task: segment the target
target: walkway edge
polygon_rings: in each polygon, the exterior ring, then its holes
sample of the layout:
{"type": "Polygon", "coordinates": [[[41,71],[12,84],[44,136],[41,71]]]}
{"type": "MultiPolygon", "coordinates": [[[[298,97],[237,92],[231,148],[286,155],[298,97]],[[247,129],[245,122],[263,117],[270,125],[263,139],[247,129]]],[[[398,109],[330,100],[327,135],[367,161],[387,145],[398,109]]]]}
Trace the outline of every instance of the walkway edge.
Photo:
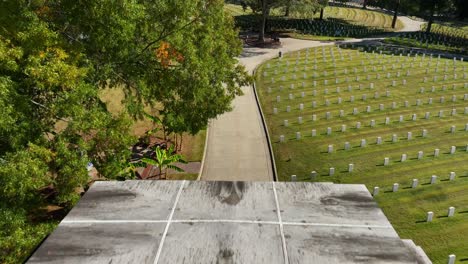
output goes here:
{"type": "Polygon", "coordinates": [[[198,174],[197,181],[200,181],[201,179],[202,174],[204,166],[205,160],[206,155],[207,151],[209,132],[209,126],[210,124],[207,125],[205,140],[204,146],[204,150],[201,163],[200,169],[198,174]]]}
{"type": "MultiPolygon", "coordinates": [[[[270,161],[272,165],[273,181],[278,181],[276,164],[272,147],[270,137],[265,119],[259,100],[257,92],[256,85],[255,81],[254,81],[252,86],[257,106],[259,110],[261,119],[262,121],[262,126],[264,130],[266,137],[267,142],[270,155],[270,161]]],[[[253,71],[253,72],[252,76],[255,78],[256,71],[257,67],[262,64],[258,64],[253,71]]]]}

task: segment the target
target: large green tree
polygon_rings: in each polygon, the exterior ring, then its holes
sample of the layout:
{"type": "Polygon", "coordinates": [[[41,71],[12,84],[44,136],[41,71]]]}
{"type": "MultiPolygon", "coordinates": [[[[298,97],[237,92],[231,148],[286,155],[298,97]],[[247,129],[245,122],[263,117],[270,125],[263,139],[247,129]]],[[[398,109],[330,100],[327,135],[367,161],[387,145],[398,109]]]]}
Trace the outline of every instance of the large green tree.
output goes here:
{"type": "Polygon", "coordinates": [[[309,16],[310,17],[321,8],[323,8],[328,4],[328,0],[243,0],[241,4],[249,6],[252,9],[254,13],[260,14],[260,22],[258,25],[259,35],[258,39],[261,43],[265,41],[265,30],[270,13],[272,9],[277,8],[284,8],[286,17],[291,13],[295,13],[295,15],[309,16]]]}
{"type": "Polygon", "coordinates": [[[144,1],[117,1],[111,0],[89,1],[62,0],[46,5],[50,10],[47,15],[52,20],[50,24],[84,54],[92,65],[93,71],[90,76],[95,83],[124,84],[126,95],[126,104],[131,114],[140,118],[145,105],[153,105],[157,102],[165,123],[168,113],[177,116],[185,126],[185,131],[195,134],[201,129],[205,128],[208,120],[229,110],[232,99],[241,92],[239,87],[247,83],[247,77],[243,68],[237,64],[236,56],[241,53],[241,44],[236,33],[233,29],[233,19],[224,13],[222,0],[202,0],[144,1]]]}
{"type": "Polygon", "coordinates": [[[449,11],[451,8],[453,11],[453,3],[452,1],[444,0],[420,0],[420,12],[422,16],[426,18],[428,22],[426,30],[428,34],[431,30],[434,19],[435,14],[440,14],[449,11]]]}
{"type": "Polygon", "coordinates": [[[69,0],[0,0],[0,107],[2,111],[0,121],[0,262],[20,262],[43,236],[48,228],[38,232],[31,231],[37,223],[43,223],[43,219],[37,216],[50,205],[70,208],[80,196],[79,190],[85,188],[89,178],[86,166],[91,161],[100,174],[108,178],[121,178],[132,177],[133,173],[124,173],[130,153],[129,148],[136,140],[130,136],[132,120],[143,117],[145,107],[152,106],[160,111],[160,119],[170,131],[177,133],[186,132],[194,134],[206,127],[208,120],[230,109],[232,99],[241,93],[240,86],[248,83],[248,76],[235,58],[242,51],[231,17],[224,14],[222,0],[174,0],[170,1],[92,0],[75,1],[69,0]],[[124,86],[126,111],[117,116],[111,114],[99,96],[100,88],[124,86]]]}
{"type": "Polygon", "coordinates": [[[468,18],[468,1],[466,0],[454,0],[454,4],[456,8],[456,12],[459,19],[462,20],[468,18]]]}
{"type": "Polygon", "coordinates": [[[293,1],[283,0],[242,0],[242,4],[250,7],[254,13],[260,14],[260,22],[258,25],[259,34],[258,39],[261,43],[265,41],[265,30],[268,18],[272,9],[276,7],[285,6],[290,7],[293,1]]]}
{"type": "Polygon", "coordinates": [[[393,10],[394,17],[392,27],[395,26],[398,13],[401,12],[406,15],[411,15],[418,16],[424,18],[428,21],[428,25],[425,32],[430,32],[434,19],[437,15],[449,15],[458,14],[462,18],[465,11],[467,4],[467,0],[419,0],[415,1],[405,0],[367,0],[367,5],[372,5],[391,10],[393,10]]]}

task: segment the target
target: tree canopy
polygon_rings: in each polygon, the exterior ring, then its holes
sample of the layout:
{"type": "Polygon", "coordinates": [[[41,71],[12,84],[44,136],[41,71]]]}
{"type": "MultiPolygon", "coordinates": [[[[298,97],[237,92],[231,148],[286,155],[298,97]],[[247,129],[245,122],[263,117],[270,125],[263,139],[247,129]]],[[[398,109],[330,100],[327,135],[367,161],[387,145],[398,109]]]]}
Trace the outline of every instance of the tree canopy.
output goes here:
{"type": "Polygon", "coordinates": [[[372,5],[392,10],[396,13],[400,9],[404,14],[418,16],[428,20],[429,24],[427,28],[428,33],[431,29],[431,25],[433,21],[435,16],[457,16],[462,19],[467,17],[467,4],[466,0],[419,0],[415,1],[405,0],[366,0],[366,5],[372,5]]]}
{"type": "Polygon", "coordinates": [[[131,135],[130,127],[134,119],[144,118],[144,107],[152,106],[158,110],[163,124],[173,133],[187,132],[193,134],[206,127],[208,120],[231,109],[231,102],[235,96],[241,94],[240,86],[247,84],[249,79],[243,67],[239,66],[235,57],[241,53],[241,44],[234,29],[232,18],[224,13],[222,0],[133,1],[129,0],[76,1],[72,0],[0,0],[0,106],[3,112],[0,116],[0,214],[0,241],[11,241],[6,244],[0,243],[0,262],[16,262],[27,255],[34,243],[20,244],[29,235],[17,231],[32,226],[31,215],[35,215],[47,205],[53,204],[68,208],[79,199],[79,189],[85,188],[89,178],[86,166],[91,161],[101,174],[107,178],[128,177],[132,175],[120,175],[127,163],[130,153],[129,147],[136,141],[131,135]],[[122,86],[126,95],[124,102],[126,110],[119,115],[111,114],[98,95],[101,88],[122,86]],[[2,222],[9,215],[19,221],[2,222]]]}
{"type": "Polygon", "coordinates": [[[291,12],[297,17],[303,16],[304,17],[311,17],[319,10],[323,10],[324,6],[328,5],[328,0],[242,0],[241,3],[244,6],[248,6],[252,9],[254,13],[258,13],[261,14],[261,17],[259,25],[259,41],[264,41],[265,30],[267,22],[270,12],[273,8],[284,8],[286,12],[284,13],[287,17],[291,12]]]}

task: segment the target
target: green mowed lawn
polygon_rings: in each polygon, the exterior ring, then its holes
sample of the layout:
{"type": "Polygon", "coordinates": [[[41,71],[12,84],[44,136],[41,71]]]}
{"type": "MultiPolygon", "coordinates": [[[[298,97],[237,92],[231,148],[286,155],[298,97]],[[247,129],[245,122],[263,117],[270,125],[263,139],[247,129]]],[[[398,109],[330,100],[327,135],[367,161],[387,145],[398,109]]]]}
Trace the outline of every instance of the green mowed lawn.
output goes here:
{"type": "MultiPolygon", "coordinates": [[[[391,15],[385,14],[377,11],[367,10],[356,8],[337,7],[333,6],[327,6],[325,10],[324,14],[326,18],[333,18],[344,19],[350,23],[372,27],[376,27],[380,28],[391,29],[392,19],[393,19],[391,15]]],[[[403,23],[397,19],[396,30],[403,28],[403,23]]],[[[319,16],[317,13],[317,19],[319,16]]]]}
{"type": "MultiPolygon", "coordinates": [[[[431,32],[433,32],[442,33],[450,36],[454,36],[468,38],[468,23],[458,22],[441,22],[439,23],[434,23],[431,27],[431,32]]],[[[421,27],[422,31],[427,29],[427,23],[421,27]]]]}
{"type": "Polygon", "coordinates": [[[280,180],[290,180],[290,175],[297,175],[298,180],[311,181],[311,171],[317,171],[316,181],[329,181],[337,183],[364,183],[370,191],[377,186],[381,189],[376,199],[402,238],[411,238],[425,250],[435,263],[445,263],[448,255],[454,253],[458,260],[468,257],[468,154],[467,150],[468,138],[468,94],[468,63],[457,60],[418,55],[393,54],[387,51],[362,52],[357,50],[329,46],[309,49],[308,56],[305,50],[288,54],[280,60],[274,59],[260,66],[256,77],[257,87],[271,137],[278,173],[280,180]],[[457,207],[455,217],[451,218],[444,217],[449,206],[457,207]],[[427,211],[436,213],[433,223],[424,223],[427,211]],[[417,189],[410,188],[413,179],[420,180],[417,189]],[[399,183],[400,189],[395,194],[391,191],[394,183],[399,183]],[[432,174],[437,176],[437,182],[431,186],[430,181],[432,174]],[[450,172],[456,172],[455,181],[449,181],[450,172]],[[349,163],[354,165],[354,171],[348,172],[349,163]],[[384,166],[384,158],[389,158],[389,166],[384,166]],[[401,161],[402,154],[407,154],[407,161],[401,161]],[[328,153],[329,145],[333,145],[333,151],[328,153]],[[366,145],[361,147],[362,139],[366,140],[366,145]],[[302,139],[295,139],[298,131],[302,139]],[[280,135],[284,135],[284,142],[280,142],[280,135]],[[334,174],[330,176],[330,168],[334,168],[334,174]],[[449,153],[455,145],[455,154],[449,153]],[[435,149],[439,149],[439,155],[435,156],[435,149]],[[288,126],[284,126],[284,120],[288,120],[288,126]],[[347,141],[350,149],[344,149],[347,141]],[[329,127],[332,134],[326,134],[329,127]],[[420,150],[423,155],[418,159],[420,150]],[[359,121],[362,127],[356,127],[359,121]],[[302,123],[297,119],[302,116],[302,123]]]}
{"type": "Polygon", "coordinates": [[[241,15],[250,14],[252,13],[252,10],[249,8],[246,9],[244,13],[244,11],[241,5],[233,4],[226,4],[228,3],[224,4],[224,10],[226,11],[233,16],[237,16],[241,15]]]}
{"type": "MultiPolygon", "coordinates": [[[[324,18],[326,19],[331,18],[344,20],[348,23],[356,25],[362,25],[362,26],[379,28],[391,30],[392,16],[390,15],[375,11],[356,8],[339,7],[331,6],[327,6],[324,11],[324,18]]],[[[252,10],[248,7],[245,13],[240,5],[230,4],[225,4],[224,8],[229,13],[234,16],[247,15],[252,13],[252,10]]],[[[282,17],[284,14],[284,10],[276,8],[271,11],[271,17],[282,17]]],[[[397,19],[396,30],[403,28],[403,25],[401,21],[397,19]]],[[[289,18],[302,18],[302,15],[297,16],[293,12],[289,18]]],[[[321,16],[318,11],[311,19],[317,19],[321,16]]]]}

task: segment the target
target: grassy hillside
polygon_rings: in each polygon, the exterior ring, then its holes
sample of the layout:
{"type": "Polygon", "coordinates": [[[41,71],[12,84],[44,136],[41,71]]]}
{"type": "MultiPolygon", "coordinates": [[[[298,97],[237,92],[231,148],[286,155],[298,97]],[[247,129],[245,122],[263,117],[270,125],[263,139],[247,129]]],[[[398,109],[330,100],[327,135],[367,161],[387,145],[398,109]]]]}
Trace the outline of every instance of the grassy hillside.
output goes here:
{"type": "MultiPolygon", "coordinates": [[[[344,29],[349,31],[366,28],[374,30],[377,29],[383,32],[386,31],[394,31],[391,27],[392,20],[392,16],[375,11],[355,8],[329,6],[325,8],[324,15],[325,21],[330,21],[344,29]]],[[[292,14],[288,17],[283,17],[284,11],[280,9],[275,9],[271,11],[271,18],[272,28],[276,30],[297,30],[306,35],[304,36],[295,36],[310,39],[311,31],[304,27],[302,24],[310,24],[311,29],[316,24],[320,27],[332,27],[332,25],[322,25],[322,23],[318,21],[319,13],[316,13],[314,16],[307,19],[292,14]],[[314,22],[308,21],[310,19],[316,20],[314,22]]],[[[256,19],[252,16],[252,12],[249,8],[245,12],[240,5],[226,4],[224,9],[237,18],[239,26],[246,27],[254,27],[256,19]]],[[[336,30],[324,30],[321,35],[331,35],[330,32],[335,33],[336,30]]],[[[400,20],[397,20],[396,29],[401,29],[403,25],[400,20]]],[[[373,31],[366,34],[371,34],[376,33],[373,31]]]]}
{"type": "Polygon", "coordinates": [[[370,50],[365,52],[350,48],[321,47],[288,54],[282,59],[274,59],[262,65],[258,70],[257,87],[271,137],[280,180],[289,180],[291,175],[297,175],[298,180],[309,181],[329,181],[337,183],[364,183],[371,192],[375,186],[381,187],[376,199],[402,238],[410,238],[423,247],[434,263],[445,263],[449,254],[456,254],[458,260],[468,258],[465,239],[468,234],[468,133],[466,125],[468,120],[468,63],[457,60],[418,55],[408,56],[397,51],[370,50]],[[427,211],[433,211],[435,215],[433,223],[424,222],[427,211]],[[454,218],[445,217],[449,206],[457,207],[454,218]],[[456,172],[456,180],[448,181],[450,172],[456,172]],[[410,187],[413,179],[420,180],[417,188],[410,187]],[[432,175],[438,175],[436,184],[429,184],[432,175]],[[393,183],[400,183],[398,192],[392,192],[393,183]],[[311,179],[311,171],[317,171],[316,179],[311,179]],[[450,154],[451,146],[456,146],[456,153],[450,154]],[[407,154],[407,161],[401,162],[402,154],[407,154]],[[389,157],[389,165],[384,167],[384,160],[389,157]],[[434,149],[439,149],[439,156],[434,156],[434,149]],[[349,164],[353,164],[354,170],[349,173],[349,164]],[[362,139],[366,140],[366,145],[361,147],[362,139]],[[327,128],[331,128],[331,135],[327,135],[327,128]],[[284,142],[280,142],[280,135],[284,135],[284,142]],[[349,141],[349,149],[345,149],[345,143],[349,141]],[[334,174],[330,176],[330,168],[334,168],[334,174]],[[357,122],[361,122],[361,128],[356,128],[357,122]],[[408,140],[408,132],[412,133],[412,138],[408,140]],[[328,154],[330,144],[334,149],[328,154]],[[284,120],[288,120],[288,125],[284,126],[284,120]],[[295,138],[300,131],[300,139],[295,138]],[[452,125],[456,129],[451,133],[452,125]],[[427,131],[424,137],[423,130],[427,131]]]}

